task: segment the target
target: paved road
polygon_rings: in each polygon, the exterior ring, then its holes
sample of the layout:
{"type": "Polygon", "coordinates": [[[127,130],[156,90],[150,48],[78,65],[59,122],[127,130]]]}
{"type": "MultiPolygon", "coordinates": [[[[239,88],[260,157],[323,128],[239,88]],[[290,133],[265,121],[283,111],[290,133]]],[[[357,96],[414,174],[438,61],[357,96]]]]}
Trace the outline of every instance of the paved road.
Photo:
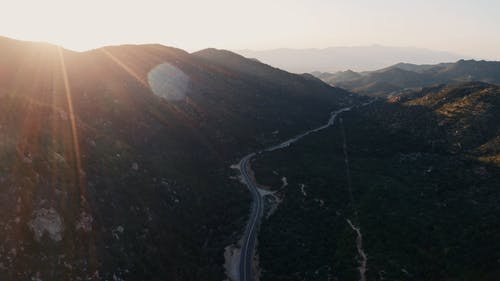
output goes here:
{"type": "Polygon", "coordinates": [[[244,181],[248,187],[252,195],[253,203],[249,221],[247,225],[240,255],[239,274],[240,281],[248,281],[252,280],[252,268],[257,231],[263,212],[263,200],[258,191],[256,184],[248,173],[249,171],[249,162],[256,153],[253,153],[243,158],[240,162],[240,171],[244,181]]]}
{"type": "Polygon", "coordinates": [[[250,217],[244,234],[239,266],[239,281],[253,281],[253,261],[255,245],[258,229],[263,213],[264,206],[262,197],[259,193],[257,184],[249,174],[249,163],[253,157],[257,154],[263,153],[285,148],[291,144],[310,134],[324,129],[333,125],[337,116],[342,112],[349,111],[352,107],[348,107],[336,111],[332,113],[327,123],[319,127],[307,131],[279,144],[258,152],[250,154],[242,158],[238,166],[243,180],[249,189],[252,195],[253,202],[250,217]]]}

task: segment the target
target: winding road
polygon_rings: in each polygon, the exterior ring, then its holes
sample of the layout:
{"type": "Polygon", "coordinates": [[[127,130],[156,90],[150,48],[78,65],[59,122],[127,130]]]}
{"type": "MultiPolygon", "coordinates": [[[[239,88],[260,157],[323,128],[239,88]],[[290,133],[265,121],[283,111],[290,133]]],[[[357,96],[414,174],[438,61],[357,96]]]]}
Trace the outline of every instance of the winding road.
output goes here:
{"type": "Polygon", "coordinates": [[[249,220],[244,234],[239,264],[239,281],[253,281],[253,262],[254,252],[258,229],[263,213],[264,206],[263,199],[258,190],[258,185],[250,174],[250,162],[254,156],[265,152],[269,152],[285,148],[291,144],[312,133],[317,132],[333,125],[337,116],[343,112],[351,110],[351,107],[346,107],[333,112],[332,113],[327,123],[319,127],[307,131],[301,134],[291,138],[279,144],[263,150],[249,154],[242,158],[239,163],[238,166],[243,181],[247,186],[251,193],[253,201],[249,220]]]}
{"type": "Polygon", "coordinates": [[[257,235],[257,228],[261,220],[263,213],[263,197],[259,194],[257,185],[249,174],[249,162],[255,154],[255,152],[244,157],[239,164],[241,174],[244,181],[252,195],[253,202],[249,221],[246,228],[240,256],[239,271],[239,277],[240,281],[247,280],[252,280],[252,269],[254,252],[257,235]]]}

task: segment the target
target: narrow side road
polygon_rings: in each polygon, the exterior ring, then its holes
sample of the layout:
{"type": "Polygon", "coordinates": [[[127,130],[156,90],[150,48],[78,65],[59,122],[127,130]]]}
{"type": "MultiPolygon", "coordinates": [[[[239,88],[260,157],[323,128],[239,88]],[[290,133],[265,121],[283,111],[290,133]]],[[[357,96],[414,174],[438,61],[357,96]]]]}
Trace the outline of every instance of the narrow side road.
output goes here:
{"type": "Polygon", "coordinates": [[[363,248],[363,237],[360,228],[355,226],[349,219],[347,219],[347,223],[348,223],[352,230],[356,232],[356,246],[358,254],[360,259],[359,263],[360,263],[358,268],[360,276],[360,281],[366,281],[367,261],[368,258],[363,248]]]}

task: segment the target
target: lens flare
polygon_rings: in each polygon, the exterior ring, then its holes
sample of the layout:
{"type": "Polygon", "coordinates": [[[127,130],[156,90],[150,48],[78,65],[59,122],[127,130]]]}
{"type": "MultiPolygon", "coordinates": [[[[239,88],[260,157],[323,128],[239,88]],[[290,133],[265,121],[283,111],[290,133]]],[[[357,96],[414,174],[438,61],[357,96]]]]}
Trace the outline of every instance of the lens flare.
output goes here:
{"type": "Polygon", "coordinates": [[[188,76],[181,70],[175,66],[169,63],[162,63],[151,70],[148,74],[148,81],[151,88],[154,94],[163,98],[167,100],[181,100],[185,99],[185,98],[190,86],[190,80],[188,76]]]}

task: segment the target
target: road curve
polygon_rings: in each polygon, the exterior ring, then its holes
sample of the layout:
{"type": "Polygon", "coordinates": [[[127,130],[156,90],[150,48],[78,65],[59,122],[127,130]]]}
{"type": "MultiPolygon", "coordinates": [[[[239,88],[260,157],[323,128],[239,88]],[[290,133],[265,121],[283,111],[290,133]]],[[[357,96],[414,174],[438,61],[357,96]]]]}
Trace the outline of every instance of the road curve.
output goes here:
{"type": "Polygon", "coordinates": [[[263,200],[258,191],[257,185],[249,174],[249,162],[256,153],[253,153],[246,156],[241,160],[239,165],[242,178],[249,189],[251,193],[253,202],[249,221],[246,228],[241,250],[239,268],[239,277],[240,281],[252,280],[252,269],[254,252],[257,233],[257,228],[260,222],[263,212],[263,200]]]}
{"type": "Polygon", "coordinates": [[[259,193],[257,184],[249,173],[250,169],[250,162],[255,155],[260,153],[269,152],[285,148],[291,144],[312,133],[317,132],[333,125],[338,114],[351,110],[351,107],[347,107],[338,110],[331,113],[330,117],[327,123],[319,127],[307,131],[289,139],[279,144],[260,151],[249,154],[242,158],[238,165],[241,176],[243,181],[247,186],[251,193],[253,201],[249,220],[247,224],[242,242],[242,245],[239,264],[239,281],[253,281],[253,262],[254,252],[258,229],[263,213],[264,206],[262,197],[259,193]]]}

